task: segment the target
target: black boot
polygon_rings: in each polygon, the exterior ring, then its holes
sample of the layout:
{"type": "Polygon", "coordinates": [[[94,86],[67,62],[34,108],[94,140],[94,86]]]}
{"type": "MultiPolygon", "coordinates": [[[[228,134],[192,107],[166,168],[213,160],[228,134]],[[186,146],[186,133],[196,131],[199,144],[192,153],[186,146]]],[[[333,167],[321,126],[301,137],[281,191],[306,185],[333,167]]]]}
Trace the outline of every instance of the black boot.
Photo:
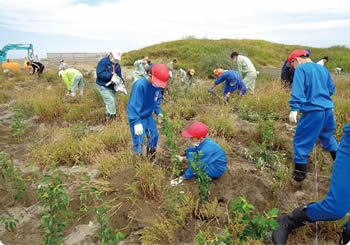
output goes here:
{"type": "Polygon", "coordinates": [[[293,230],[304,225],[309,223],[312,222],[308,217],[306,213],[307,206],[305,205],[296,209],[291,213],[290,214],[281,216],[277,218],[277,222],[279,223],[280,227],[276,230],[272,232],[272,239],[273,243],[279,245],[286,244],[288,237],[289,233],[293,230]]]}
{"type": "Polygon", "coordinates": [[[292,176],[293,177],[295,181],[299,182],[303,181],[306,177],[306,171],[307,173],[306,164],[301,164],[295,163],[295,167],[293,171],[292,176]]]}
{"type": "Polygon", "coordinates": [[[331,151],[330,153],[332,157],[332,158],[335,162],[336,156],[337,151],[331,151]]]}
{"type": "Polygon", "coordinates": [[[149,158],[152,163],[155,159],[156,155],[156,149],[151,149],[147,148],[147,155],[149,158]]]}
{"type": "Polygon", "coordinates": [[[111,116],[110,114],[110,120],[113,121],[117,119],[116,114],[112,114],[111,116]]]}
{"type": "Polygon", "coordinates": [[[342,233],[342,239],[341,237],[340,243],[341,245],[349,243],[350,239],[350,232],[348,231],[346,231],[345,226],[342,233]]]}

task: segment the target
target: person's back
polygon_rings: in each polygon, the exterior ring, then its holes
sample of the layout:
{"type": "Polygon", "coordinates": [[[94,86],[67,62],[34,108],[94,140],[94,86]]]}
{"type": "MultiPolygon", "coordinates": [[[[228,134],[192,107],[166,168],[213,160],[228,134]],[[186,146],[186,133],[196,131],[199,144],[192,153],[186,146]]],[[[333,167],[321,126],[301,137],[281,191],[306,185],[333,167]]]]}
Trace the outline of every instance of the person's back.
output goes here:
{"type": "Polygon", "coordinates": [[[148,117],[152,115],[152,113],[156,106],[160,104],[161,100],[161,88],[156,88],[149,82],[148,82],[146,76],[134,82],[132,88],[129,101],[126,109],[129,119],[132,121],[136,119],[148,117]]]}
{"type": "Polygon", "coordinates": [[[237,63],[239,67],[239,71],[242,73],[255,72],[256,74],[256,70],[254,66],[249,58],[245,56],[239,55],[238,58],[237,63]]]}
{"type": "Polygon", "coordinates": [[[329,109],[334,107],[331,97],[334,93],[335,89],[333,82],[327,69],[317,64],[310,62],[308,62],[297,67],[295,70],[292,88],[292,98],[289,102],[291,106],[295,105],[295,107],[299,108],[300,112],[304,112],[318,110],[329,109]]]}
{"type": "MultiPolygon", "coordinates": [[[[193,158],[193,152],[201,152],[202,156],[200,159],[207,166],[205,170],[211,178],[217,178],[221,176],[225,172],[227,163],[226,156],[224,151],[217,143],[210,139],[211,138],[206,137],[202,143],[198,147],[194,148],[187,148],[186,153],[187,159],[191,162],[193,158]]],[[[183,176],[185,179],[192,178],[194,174],[190,166],[183,176]]]]}

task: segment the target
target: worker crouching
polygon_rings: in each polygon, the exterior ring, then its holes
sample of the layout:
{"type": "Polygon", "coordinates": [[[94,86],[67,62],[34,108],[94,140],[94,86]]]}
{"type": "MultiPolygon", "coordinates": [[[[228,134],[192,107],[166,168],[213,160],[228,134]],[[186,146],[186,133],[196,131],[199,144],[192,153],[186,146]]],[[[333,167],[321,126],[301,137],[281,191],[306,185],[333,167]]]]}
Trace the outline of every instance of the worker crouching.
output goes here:
{"type": "Polygon", "coordinates": [[[181,177],[178,178],[171,181],[171,185],[174,186],[180,183],[185,179],[189,179],[196,176],[195,170],[191,166],[191,164],[194,159],[194,155],[201,158],[198,159],[204,163],[200,168],[205,168],[205,171],[210,178],[219,178],[226,170],[227,162],[226,155],[223,149],[214,141],[207,137],[208,131],[208,126],[200,122],[196,122],[191,125],[188,129],[182,133],[182,136],[190,139],[193,146],[187,149],[185,156],[176,156],[180,162],[187,162],[190,166],[181,177]]]}
{"type": "Polygon", "coordinates": [[[239,95],[241,96],[246,94],[247,89],[244,83],[241,79],[240,73],[233,70],[230,70],[226,71],[222,69],[218,68],[213,71],[216,76],[218,76],[218,77],[211,87],[207,91],[213,93],[213,89],[219,84],[223,82],[225,82],[224,95],[225,101],[228,102],[230,95],[236,90],[237,90],[239,95]]]}
{"type": "Polygon", "coordinates": [[[68,92],[67,90],[67,95],[71,95],[72,97],[76,96],[76,91],[77,87],[79,87],[80,95],[83,95],[84,84],[83,80],[83,76],[81,72],[73,68],[67,68],[65,67],[61,69],[58,74],[63,80],[66,85],[68,92]]]}

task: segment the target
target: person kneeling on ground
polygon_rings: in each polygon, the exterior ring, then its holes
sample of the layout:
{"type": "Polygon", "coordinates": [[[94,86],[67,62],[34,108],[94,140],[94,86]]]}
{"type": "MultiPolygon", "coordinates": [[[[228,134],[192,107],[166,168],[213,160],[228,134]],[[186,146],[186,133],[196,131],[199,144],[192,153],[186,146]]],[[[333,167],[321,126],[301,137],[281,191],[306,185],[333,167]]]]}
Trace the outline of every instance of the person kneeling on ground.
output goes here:
{"type": "Polygon", "coordinates": [[[208,92],[213,92],[214,87],[219,84],[225,81],[224,97],[226,102],[228,102],[230,95],[236,90],[237,90],[239,95],[241,96],[246,94],[247,89],[243,81],[241,80],[240,73],[233,70],[230,70],[226,71],[220,68],[218,68],[213,71],[216,76],[218,76],[218,77],[211,87],[208,90],[208,92]]]}
{"type": "Polygon", "coordinates": [[[37,72],[39,77],[40,77],[41,73],[42,74],[45,67],[42,63],[39,62],[29,61],[27,62],[27,66],[32,66],[32,70],[33,69],[32,75],[36,72],[37,72]]]}
{"type": "Polygon", "coordinates": [[[143,77],[135,82],[132,87],[129,101],[126,109],[133,143],[133,150],[135,154],[142,155],[144,138],[146,134],[147,140],[147,155],[149,155],[152,161],[154,160],[158,141],[158,133],[155,121],[152,115],[154,111],[159,120],[162,117],[160,104],[162,100],[161,89],[166,87],[169,76],[169,70],[167,66],[163,64],[156,64],[152,66],[151,75],[143,77]]]}
{"type": "MultiPolygon", "coordinates": [[[[330,221],[342,219],[347,213],[350,208],[350,189],[348,186],[350,175],[350,124],[347,124],[344,129],[344,134],[340,143],[336,159],[334,163],[328,195],[321,201],[305,205],[296,209],[291,213],[277,218],[280,227],[272,233],[272,239],[274,244],[286,244],[290,232],[295,229],[305,225],[306,224],[318,221],[330,221]]],[[[350,218],[343,230],[340,244],[347,244],[350,240],[350,218]]]]}
{"type": "Polygon", "coordinates": [[[125,82],[122,76],[121,67],[119,63],[121,59],[121,51],[116,48],[110,52],[109,56],[106,57],[100,60],[98,64],[96,69],[96,73],[97,77],[96,82],[98,86],[98,89],[104,101],[106,107],[105,120],[116,120],[116,92],[114,88],[114,83],[111,82],[118,79],[117,76],[125,83],[125,82]]]}
{"type": "Polygon", "coordinates": [[[66,69],[62,68],[62,70],[58,72],[59,77],[61,77],[66,85],[68,90],[67,95],[70,95],[74,97],[76,94],[76,90],[79,85],[80,95],[83,95],[83,91],[84,85],[83,80],[83,76],[81,72],[73,68],[68,68],[66,69]]]}
{"type": "Polygon", "coordinates": [[[306,177],[306,166],[308,162],[308,155],[319,138],[325,151],[329,152],[335,161],[338,144],[333,135],[335,128],[335,123],[333,110],[334,104],[331,98],[335,91],[335,87],[327,69],[313,62],[309,57],[309,53],[305,50],[297,49],[290,54],[288,60],[295,69],[292,87],[290,104],[291,110],[289,117],[290,123],[296,123],[297,125],[293,141],[294,160],[295,166],[293,173],[293,179],[301,183],[306,177]],[[302,114],[297,124],[297,119],[298,111],[302,114]]]}
{"type": "MultiPolygon", "coordinates": [[[[184,162],[188,161],[189,166],[194,159],[194,153],[197,157],[201,154],[199,161],[202,161],[204,163],[200,168],[205,168],[205,172],[207,173],[210,178],[219,178],[226,170],[227,163],[225,151],[214,141],[207,137],[208,131],[208,126],[200,122],[194,122],[188,129],[182,133],[182,136],[190,139],[192,144],[195,147],[191,147],[186,150],[186,156],[176,156],[180,162],[184,162]]],[[[184,174],[180,177],[171,181],[171,185],[174,186],[179,184],[185,179],[189,179],[196,176],[195,170],[191,167],[189,167],[184,174]]]]}

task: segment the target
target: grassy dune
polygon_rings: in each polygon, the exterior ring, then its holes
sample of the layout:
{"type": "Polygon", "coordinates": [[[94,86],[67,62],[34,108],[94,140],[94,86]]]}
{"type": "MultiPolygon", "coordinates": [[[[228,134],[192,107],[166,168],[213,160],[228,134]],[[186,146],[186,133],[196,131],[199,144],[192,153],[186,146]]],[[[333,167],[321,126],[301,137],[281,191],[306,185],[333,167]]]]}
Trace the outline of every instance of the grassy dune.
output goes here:
{"type": "Polygon", "coordinates": [[[137,50],[131,51],[123,55],[123,64],[129,66],[133,65],[134,61],[148,55],[153,62],[159,62],[168,63],[174,58],[178,59],[177,67],[188,69],[193,68],[198,71],[200,76],[209,76],[214,68],[221,67],[226,69],[231,68],[233,64],[229,57],[232,51],[238,51],[240,54],[248,56],[257,67],[264,66],[268,66],[281,67],[292,50],[299,48],[303,49],[307,48],[312,51],[313,60],[317,61],[326,56],[330,57],[327,66],[333,72],[335,67],[341,67],[344,72],[350,72],[350,50],[342,46],[336,46],[328,48],[316,48],[297,45],[289,45],[279,44],[261,40],[235,40],[227,39],[219,40],[197,39],[187,39],[175,41],[166,42],[137,50]]]}

